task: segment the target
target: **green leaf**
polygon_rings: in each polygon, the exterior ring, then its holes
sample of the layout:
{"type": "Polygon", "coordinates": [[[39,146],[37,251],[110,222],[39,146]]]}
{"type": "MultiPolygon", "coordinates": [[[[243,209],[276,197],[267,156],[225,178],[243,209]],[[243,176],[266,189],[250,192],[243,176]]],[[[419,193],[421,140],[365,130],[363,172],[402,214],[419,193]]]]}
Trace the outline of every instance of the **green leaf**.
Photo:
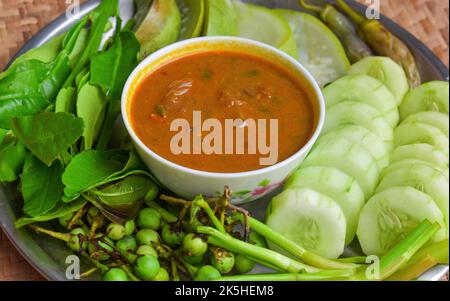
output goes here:
{"type": "Polygon", "coordinates": [[[61,180],[61,176],[64,170],[60,161],[56,161],[49,167],[44,164],[38,159],[30,154],[25,161],[22,177],[22,193],[24,200],[24,206],[23,211],[28,215],[34,217],[43,215],[53,208],[61,198],[63,193],[63,185],[61,180]]]}
{"type": "Polygon", "coordinates": [[[17,140],[18,139],[9,134],[5,134],[5,135],[0,141],[0,181],[11,182],[17,180],[22,170],[26,154],[27,153],[25,145],[17,140]]]}
{"type": "Polygon", "coordinates": [[[75,113],[76,107],[76,89],[73,87],[68,87],[60,90],[56,98],[55,105],[55,112],[60,112],[75,113]]]}
{"type": "Polygon", "coordinates": [[[121,32],[110,49],[93,57],[91,63],[91,83],[100,86],[108,98],[115,100],[120,100],[120,98],[124,84],[137,63],[137,54],[140,49],[140,45],[132,32],[121,32]]]}
{"type": "Polygon", "coordinates": [[[74,157],[68,165],[63,173],[62,180],[65,186],[64,191],[64,201],[70,201],[75,199],[83,192],[98,186],[109,177],[114,174],[121,171],[126,167],[126,163],[129,157],[129,152],[121,150],[113,150],[103,151],[89,150],[81,153],[74,157]]]}
{"type": "Polygon", "coordinates": [[[135,218],[143,203],[144,199],[148,192],[150,190],[155,187],[155,183],[145,176],[139,175],[131,175],[105,186],[100,189],[93,189],[88,192],[90,200],[112,221],[121,223],[127,220],[135,218]]]}
{"type": "Polygon", "coordinates": [[[19,63],[10,69],[7,76],[0,81],[0,127],[9,129],[11,119],[23,116],[32,115],[45,109],[50,103],[46,98],[41,89],[41,84],[45,79],[50,71],[51,65],[35,60],[28,60],[19,63]]]}
{"type": "Polygon", "coordinates": [[[101,189],[95,189],[91,191],[99,200],[105,204],[110,206],[117,205],[121,205],[133,203],[139,200],[144,198],[149,190],[155,185],[151,180],[146,177],[137,175],[131,175],[115,183],[109,185],[101,189]]]}
{"type": "Polygon", "coordinates": [[[53,102],[58,93],[71,71],[71,67],[69,65],[69,58],[68,54],[65,50],[60,53],[52,64],[52,66],[48,74],[41,84],[41,88],[45,96],[49,101],[53,102]]]}
{"type": "Polygon", "coordinates": [[[65,33],[52,39],[41,46],[32,49],[28,51],[19,57],[15,60],[12,66],[21,62],[28,60],[36,60],[40,61],[44,63],[49,63],[55,60],[59,53],[61,49],[63,39],[65,38],[65,33]]]}
{"type": "Polygon", "coordinates": [[[90,14],[91,24],[90,32],[86,46],[83,52],[74,67],[73,73],[73,77],[77,75],[90,60],[93,54],[97,52],[101,43],[104,31],[110,17],[113,16],[118,15],[118,0],[103,0],[97,8],[90,14]]]}
{"type": "Polygon", "coordinates": [[[69,204],[59,203],[52,209],[45,214],[35,217],[29,217],[27,216],[19,218],[15,223],[15,227],[18,228],[37,222],[44,222],[60,218],[70,213],[76,212],[86,205],[87,201],[81,198],[69,204]]]}
{"type": "Polygon", "coordinates": [[[76,106],[77,116],[83,119],[85,127],[83,133],[84,149],[86,150],[91,149],[100,131],[104,118],[107,101],[105,96],[99,87],[87,83],[79,90],[76,106]]]}
{"type": "Polygon", "coordinates": [[[83,132],[83,120],[74,116],[73,114],[63,113],[44,112],[36,115],[17,118],[13,118],[11,125],[12,130],[22,143],[24,143],[32,153],[48,166],[63,152],[66,150],[80,138],[83,132]]]}

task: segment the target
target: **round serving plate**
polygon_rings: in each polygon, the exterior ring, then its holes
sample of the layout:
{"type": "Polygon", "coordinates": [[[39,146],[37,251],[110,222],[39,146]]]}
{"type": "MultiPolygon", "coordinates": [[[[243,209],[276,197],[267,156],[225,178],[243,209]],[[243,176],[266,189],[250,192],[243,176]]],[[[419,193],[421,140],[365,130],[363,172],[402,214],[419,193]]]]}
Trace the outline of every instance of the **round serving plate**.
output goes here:
{"type": "MultiPolygon", "coordinates": [[[[14,222],[21,214],[22,202],[18,193],[12,185],[0,185],[0,225],[13,244],[30,264],[48,280],[68,280],[65,272],[67,267],[66,258],[72,254],[67,248],[64,243],[47,237],[43,235],[36,235],[26,228],[18,229],[14,228],[14,222]]],[[[422,43],[404,29],[388,18],[381,16],[381,20],[385,26],[403,40],[410,48],[415,56],[423,81],[438,80],[449,80],[449,72],[445,65],[422,43]]],[[[56,36],[66,31],[81,18],[97,6],[100,0],[91,0],[81,5],[79,12],[68,16],[64,14],[51,23],[28,41],[16,55],[17,56],[33,48],[41,45],[56,36]]],[[[249,2],[274,8],[285,8],[300,10],[297,0],[243,0],[249,2]]],[[[255,217],[263,219],[266,206],[271,195],[245,206],[255,217]]],[[[448,266],[440,265],[430,270],[421,276],[420,280],[438,280],[448,272],[448,266]]],[[[120,11],[122,19],[126,22],[133,16],[134,11],[133,0],[120,0],[120,11]]],[[[346,249],[346,255],[361,255],[361,251],[356,242],[346,249]]],[[[350,5],[362,13],[367,9],[363,5],[351,1],[350,5]]],[[[86,270],[88,264],[82,261],[81,270],[86,270]]],[[[254,272],[268,271],[261,267],[257,267],[254,272]]],[[[100,278],[97,274],[87,280],[96,280],[100,278]]]]}

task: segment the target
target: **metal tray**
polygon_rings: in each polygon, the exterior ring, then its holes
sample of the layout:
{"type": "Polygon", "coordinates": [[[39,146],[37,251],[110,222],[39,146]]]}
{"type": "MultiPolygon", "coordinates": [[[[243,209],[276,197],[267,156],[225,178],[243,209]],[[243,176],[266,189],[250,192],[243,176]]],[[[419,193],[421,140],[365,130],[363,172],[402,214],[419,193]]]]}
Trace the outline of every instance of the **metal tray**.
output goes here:
{"type": "MultiPolygon", "coordinates": [[[[19,230],[14,227],[14,222],[21,213],[21,200],[15,188],[9,185],[0,185],[0,225],[10,240],[29,263],[48,280],[66,280],[65,271],[67,266],[65,262],[67,256],[72,254],[63,243],[42,235],[38,236],[24,228],[19,230]]],[[[415,56],[424,81],[437,80],[448,80],[449,74],[447,67],[427,47],[408,32],[391,20],[382,16],[381,21],[393,32],[409,45],[415,56]]],[[[99,0],[91,0],[82,5],[78,14],[68,18],[64,14],[51,23],[28,41],[16,55],[16,57],[30,49],[38,46],[69,29],[80,17],[88,13],[98,5],[99,0]]],[[[246,0],[246,1],[270,7],[298,9],[297,0],[246,0]]],[[[245,206],[257,217],[264,218],[265,209],[270,196],[245,206]]],[[[421,276],[420,280],[439,280],[448,270],[448,266],[441,265],[434,268],[421,276]]],[[[121,17],[126,21],[133,16],[134,9],[132,0],[120,0],[120,7],[121,17]]],[[[346,254],[361,254],[360,247],[356,243],[346,249],[346,254]]],[[[352,1],[352,6],[362,12],[366,10],[364,6],[352,1]]],[[[88,280],[96,280],[100,277],[96,275],[88,280]]],[[[263,271],[263,267],[258,267],[255,272],[263,271]]],[[[82,262],[81,268],[86,270],[86,265],[82,262]]]]}

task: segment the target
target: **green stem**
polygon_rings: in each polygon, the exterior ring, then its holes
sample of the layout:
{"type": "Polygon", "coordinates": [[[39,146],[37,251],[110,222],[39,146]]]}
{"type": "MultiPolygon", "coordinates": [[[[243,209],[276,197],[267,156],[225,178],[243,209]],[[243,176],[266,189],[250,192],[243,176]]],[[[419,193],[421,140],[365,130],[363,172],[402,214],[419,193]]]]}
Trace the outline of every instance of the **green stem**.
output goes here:
{"type": "Polygon", "coordinates": [[[107,149],[117,117],[120,112],[120,101],[116,100],[110,100],[108,104],[105,119],[103,123],[100,135],[96,147],[97,150],[103,150],[107,149]]]}
{"type": "Polygon", "coordinates": [[[408,236],[393,248],[379,260],[379,275],[367,275],[367,270],[362,271],[353,277],[351,277],[351,280],[383,280],[388,278],[400,269],[412,258],[414,254],[430,240],[440,228],[440,225],[436,223],[432,224],[427,220],[424,220],[421,224],[414,229],[408,236]]]}
{"type": "Polygon", "coordinates": [[[107,266],[92,258],[85,252],[82,253],[82,257],[83,256],[89,260],[93,265],[103,273],[104,273],[109,270],[108,266],[107,266]]]}
{"type": "Polygon", "coordinates": [[[43,233],[51,237],[67,242],[69,241],[72,235],[69,233],[62,233],[53,231],[40,227],[33,225],[29,225],[29,227],[33,229],[37,234],[43,233]]]}
{"type": "Polygon", "coordinates": [[[320,270],[302,263],[271,250],[256,246],[234,238],[227,234],[225,234],[211,227],[199,226],[197,228],[197,232],[208,235],[208,243],[221,247],[233,252],[242,254],[271,265],[281,270],[293,273],[297,273],[301,271],[312,272],[316,272],[320,270]]]}
{"type": "Polygon", "coordinates": [[[128,267],[129,266],[124,265],[120,267],[122,268],[121,269],[125,271],[129,278],[133,281],[141,281],[141,279],[140,279],[136,276],[134,274],[128,267]]]}
{"type": "Polygon", "coordinates": [[[323,9],[319,6],[306,3],[305,0],[299,0],[300,6],[306,10],[315,11],[313,12],[321,13],[323,9]]]}
{"type": "Polygon", "coordinates": [[[161,215],[161,216],[166,222],[171,223],[176,223],[174,222],[178,221],[178,217],[175,216],[155,202],[151,201],[153,202],[146,202],[146,204],[147,206],[157,210],[161,215]]]}
{"type": "Polygon", "coordinates": [[[432,267],[438,264],[448,264],[449,254],[449,240],[447,239],[430,245],[423,248],[417,252],[401,270],[395,273],[386,280],[390,281],[404,281],[411,280],[415,279],[432,267]]]}
{"type": "Polygon", "coordinates": [[[189,274],[189,275],[193,280],[197,274],[198,270],[199,269],[192,265],[187,262],[181,257],[181,256],[177,258],[185,268],[189,274]]]}
{"type": "Polygon", "coordinates": [[[352,21],[358,25],[360,25],[364,22],[368,20],[362,16],[348,5],[345,1],[346,0],[337,0],[336,2],[337,6],[349,16],[352,20],[352,21]]]}
{"type": "Polygon", "coordinates": [[[388,281],[410,281],[416,279],[425,272],[433,267],[439,263],[431,255],[427,255],[421,259],[413,264],[409,265],[403,269],[395,273],[386,279],[388,281]]]}
{"type": "Polygon", "coordinates": [[[344,263],[349,263],[362,264],[366,264],[367,257],[365,256],[356,256],[358,257],[354,257],[340,258],[336,259],[336,261],[344,263]]]}
{"type": "Polygon", "coordinates": [[[203,209],[206,213],[212,222],[215,227],[222,233],[226,234],[227,233],[223,225],[217,217],[216,217],[214,212],[207,202],[204,200],[202,196],[198,196],[193,200],[193,205],[195,205],[203,209]]]}
{"type": "Polygon", "coordinates": [[[303,248],[294,242],[290,240],[281,234],[275,231],[263,223],[254,218],[250,218],[250,227],[259,234],[283,249],[290,253],[298,259],[303,261],[308,264],[315,266],[322,269],[355,269],[361,266],[353,263],[342,262],[335,260],[331,260],[311,252],[303,248]]]}
{"type": "Polygon", "coordinates": [[[327,271],[322,271],[315,273],[297,273],[275,274],[254,274],[242,275],[224,276],[214,280],[217,281],[321,281],[342,280],[352,275],[352,271],[342,270],[329,270],[327,271]]]}

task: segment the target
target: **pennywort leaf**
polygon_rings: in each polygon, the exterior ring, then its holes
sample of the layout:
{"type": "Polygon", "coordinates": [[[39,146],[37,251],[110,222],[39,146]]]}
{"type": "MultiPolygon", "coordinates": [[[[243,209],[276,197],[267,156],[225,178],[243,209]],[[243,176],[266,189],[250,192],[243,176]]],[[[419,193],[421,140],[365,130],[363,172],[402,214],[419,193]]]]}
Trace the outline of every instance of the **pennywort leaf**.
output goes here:
{"type": "Polygon", "coordinates": [[[45,214],[55,206],[61,198],[63,193],[63,185],[61,180],[61,176],[64,170],[60,161],[56,161],[49,167],[44,164],[37,158],[35,156],[29,155],[25,162],[22,177],[22,193],[24,200],[24,204],[23,211],[28,215],[34,217],[45,214]]]}
{"type": "Polygon", "coordinates": [[[39,159],[48,166],[63,152],[65,151],[81,137],[84,128],[82,119],[74,116],[73,114],[65,113],[44,112],[35,115],[17,118],[12,119],[11,127],[14,133],[23,144],[39,159]]]}

